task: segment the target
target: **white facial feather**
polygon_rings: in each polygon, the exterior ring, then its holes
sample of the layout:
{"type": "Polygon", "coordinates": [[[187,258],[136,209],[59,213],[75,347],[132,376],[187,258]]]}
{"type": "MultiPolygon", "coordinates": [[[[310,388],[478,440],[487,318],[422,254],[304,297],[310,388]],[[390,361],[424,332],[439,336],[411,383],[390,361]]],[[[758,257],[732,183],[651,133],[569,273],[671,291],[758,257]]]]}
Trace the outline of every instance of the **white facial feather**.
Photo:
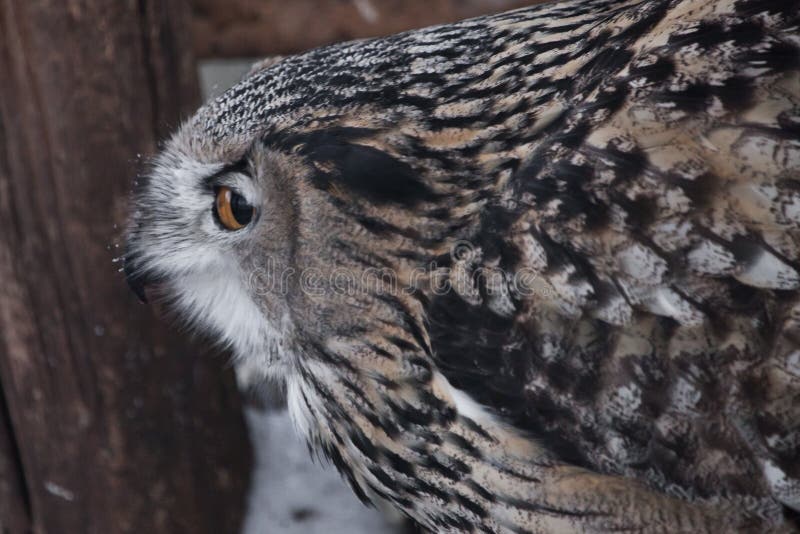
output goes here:
{"type": "Polygon", "coordinates": [[[219,268],[190,273],[176,278],[171,285],[172,293],[177,295],[175,304],[192,323],[201,324],[216,331],[221,342],[231,348],[238,359],[257,360],[264,365],[265,371],[274,359],[274,354],[279,344],[280,334],[273,328],[253,301],[244,286],[244,277],[236,265],[222,264],[219,268]]]}
{"type": "MultiPolygon", "coordinates": [[[[142,206],[148,206],[153,214],[144,234],[136,242],[139,246],[129,251],[147,270],[147,274],[163,281],[171,305],[195,330],[212,333],[221,345],[231,349],[238,363],[247,370],[259,369],[262,376],[252,378],[261,379],[281,373],[280,350],[285,333],[280,326],[286,321],[270,322],[253,299],[248,276],[242,269],[232,248],[249,237],[249,227],[235,233],[222,229],[214,219],[212,208],[214,201],[213,190],[204,184],[206,179],[222,169],[221,165],[202,164],[190,155],[188,150],[176,142],[156,163],[146,195],[141,199],[142,206]]],[[[221,178],[220,184],[232,186],[253,205],[259,205],[260,193],[254,180],[232,171],[221,178]]],[[[140,210],[133,218],[140,219],[144,216],[140,210]]]]}

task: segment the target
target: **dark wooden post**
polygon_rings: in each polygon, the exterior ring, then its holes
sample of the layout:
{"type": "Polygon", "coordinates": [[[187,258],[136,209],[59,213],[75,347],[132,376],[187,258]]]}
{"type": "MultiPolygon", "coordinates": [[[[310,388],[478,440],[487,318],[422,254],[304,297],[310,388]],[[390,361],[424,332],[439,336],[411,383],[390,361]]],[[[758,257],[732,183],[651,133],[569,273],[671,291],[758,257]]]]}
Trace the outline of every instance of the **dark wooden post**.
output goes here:
{"type": "Polygon", "coordinates": [[[250,456],[236,389],[224,360],[192,347],[172,329],[162,327],[150,308],[135,303],[113,261],[125,222],[127,193],[135,172],[142,167],[136,154],[153,154],[156,142],[199,102],[185,7],[179,0],[0,0],[0,388],[0,532],[75,533],[236,533],[242,516],[250,456]]]}
{"type": "Polygon", "coordinates": [[[435,24],[439,24],[535,4],[546,0],[360,0],[342,1],[318,0],[188,0],[192,10],[194,49],[200,58],[237,57],[260,57],[292,54],[323,45],[346,40],[384,35],[435,24]]]}

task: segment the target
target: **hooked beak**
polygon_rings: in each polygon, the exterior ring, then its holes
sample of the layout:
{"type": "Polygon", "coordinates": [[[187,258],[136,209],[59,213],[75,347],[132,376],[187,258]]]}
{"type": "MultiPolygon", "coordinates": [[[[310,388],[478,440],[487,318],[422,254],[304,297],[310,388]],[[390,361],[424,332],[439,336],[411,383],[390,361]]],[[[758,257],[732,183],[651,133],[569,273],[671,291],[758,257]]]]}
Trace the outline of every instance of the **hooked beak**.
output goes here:
{"type": "Polygon", "coordinates": [[[150,281],[144,273],[136,267],[135,257],[129,253],[125,255],[123,271],[125,275],[127,283],[129,287],[137,297],[140,302],[145,304],[148,303],[146,292],[146,287],[150,281]]]}

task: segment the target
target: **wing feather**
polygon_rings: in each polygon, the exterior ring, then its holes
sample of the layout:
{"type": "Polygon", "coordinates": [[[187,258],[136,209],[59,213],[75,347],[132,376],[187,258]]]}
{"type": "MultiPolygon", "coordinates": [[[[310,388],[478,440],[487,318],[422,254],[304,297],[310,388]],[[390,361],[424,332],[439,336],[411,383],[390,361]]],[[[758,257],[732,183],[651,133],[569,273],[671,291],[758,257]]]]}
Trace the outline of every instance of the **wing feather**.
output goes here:
{"type": "MultiPolygon", "coordinates": [[[[800,511],[800,128],[800,14],[785,1],[675,1],[650,31],[627,40],[608,38],[606,54],[588,70],[570,70],[570,88],[558,96],[559,110],[530,143],[530,157],[507,182],[512,216],[498,254],[485,253],[460,269],[475,269],[490,263],[517,274],[531,272],[524,287],[511,283],[515,313],[497,324],[475,318],[508,315],[508,308],[472,304],[467,312],[442,314],[460,303],[437,300],[431,312],[433,346],[441,367],[454,383],[503,414],[517,426],[537,435],[556,455],[597,471],[635,477],[674,495],[699,499],[730,498],[764,515],[779,514],[781,505],[800,511]],[[461,351],[474,355],[468,362],[461,351]]],[[[621,36],[642,14],[629,9],[591,30],[621,36]]]]}

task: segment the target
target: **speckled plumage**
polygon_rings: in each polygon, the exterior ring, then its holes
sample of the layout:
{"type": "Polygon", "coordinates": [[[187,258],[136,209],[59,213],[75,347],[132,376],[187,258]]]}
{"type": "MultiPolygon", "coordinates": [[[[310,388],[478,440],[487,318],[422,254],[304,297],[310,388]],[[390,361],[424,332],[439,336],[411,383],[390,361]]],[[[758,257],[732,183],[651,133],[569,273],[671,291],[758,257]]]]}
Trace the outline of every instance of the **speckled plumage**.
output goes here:
{"type": "Polygon", "coordinates": [[[550,4],[384,38],[318,49],[262,68],[198,112],[173,138],[137,191],[126,268],[134,282],[155,281],[183,314],[234,347],[241,370],[285,380],[295,422],[313,447],[332,460],[363,498],[384,498],[433,531],[546,532],[631,530],[645,532],[795,531],[800,510],[800,35],[800,5],[791,0],[589,0],[550,4]],[[209,183],[236,186],[258,210],[258,218],[242,232],[226,233],[211,219],[209,183]],[[365,272],[390,273],[394,291],[365,282],[365,272]],[[337,272],[352,285],[337,292],[321,282],[337,272]],[[274,274],[293,274],[275,285],[274,274]]]}

